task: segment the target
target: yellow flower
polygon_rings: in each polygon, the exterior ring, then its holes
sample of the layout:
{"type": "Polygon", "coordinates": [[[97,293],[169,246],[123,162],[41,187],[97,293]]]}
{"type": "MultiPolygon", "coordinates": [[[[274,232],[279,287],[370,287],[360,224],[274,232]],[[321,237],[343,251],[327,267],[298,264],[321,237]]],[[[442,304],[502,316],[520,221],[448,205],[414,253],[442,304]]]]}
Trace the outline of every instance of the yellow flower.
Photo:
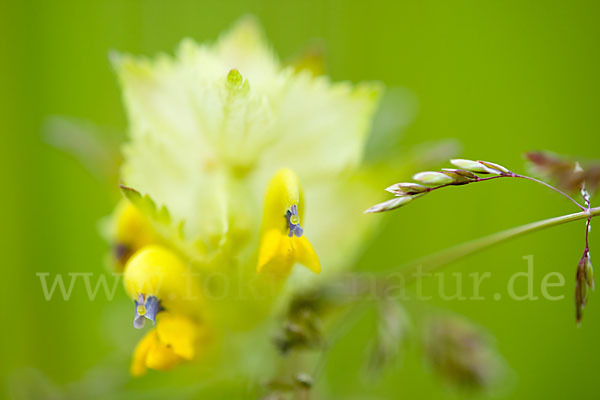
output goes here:
{"type": "Polygon", "coordinates": [[[138,377],[148,369],[167,370],[185,360],[189,361],[196,358],[199,341],[206,338],[204,331],[204,325],[200,325],[201,296],[192,272],[177,255],[163,246],[153,245],[145,247],[132,256],[125,268],[124,279],[127,293],[135,300],[135,309],[134,326],[142,329],[147,318],[157,325],[139,342],[135,351],[131,367],[131,374],[138,377]]]}
{"type": "Polygon", "coordinates": [[[193,360],[197,355],[197,349],[207,337],[201,326],[186,316],[163,311],[158,314],[158,323],[156,329],[149,331],[139,343],[135,349],[130,370],[133,376],[139,376],[145,373],[148,368],[158,370],[167,370],[184,361],[193,360]]]}
{"type": "Polygon", "coordinates": [[[282,169],[275,174],[268,186],[264,207],[257,270],[258,272],[266,271],[279,275],[287,275],[295,263],[300,263],[316,273],[321,272],[321,266],[318,258],[312,246],[304,234],[301,224],[304,216],[304,199],[301,186],[295,173],[289,169],[282,169]]]}

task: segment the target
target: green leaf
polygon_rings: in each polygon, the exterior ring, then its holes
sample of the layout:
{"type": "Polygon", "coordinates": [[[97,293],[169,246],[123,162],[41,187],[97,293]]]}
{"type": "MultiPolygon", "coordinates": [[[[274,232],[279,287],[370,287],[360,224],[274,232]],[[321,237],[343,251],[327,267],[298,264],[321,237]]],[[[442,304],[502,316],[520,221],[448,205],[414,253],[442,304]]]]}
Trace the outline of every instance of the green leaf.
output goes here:
{"type": "Polygon", "coordinates": [[[123,195],[143,213],[148,218],[159,235],[166,240],[183,240],[183,228],[182,230],[183,221],[176,223],[173,221],[166,206],[163,205],[158,207],[153,199],[147,194],[142,194],[135,189],[122,184],[119,185],[119,186],[123,195]]]}

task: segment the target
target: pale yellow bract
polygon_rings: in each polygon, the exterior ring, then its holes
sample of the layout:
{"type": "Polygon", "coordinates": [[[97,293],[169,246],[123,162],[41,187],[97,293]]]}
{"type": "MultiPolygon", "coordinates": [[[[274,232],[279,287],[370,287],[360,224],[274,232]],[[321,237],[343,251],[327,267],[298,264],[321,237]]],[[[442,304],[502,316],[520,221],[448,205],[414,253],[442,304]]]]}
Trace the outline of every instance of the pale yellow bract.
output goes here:
{"type": "MultiPolygon", "coordinates": [[[[347,268],[369,223],[365,218],[349,224],[349,214],[360,218],[363,207],[373,199],[363,197],[370,180],[359,171],[363,149],[381,88],[377,83],[332,83],[328,78],[282,64],[268,45],[255,19],[244,18],[214,44],[198,44],[189,38],[182,41],[174,56],[160,55],[152,59],[114,53],[112,59],[119,78],[129,121],[129,139],[125,146],[122,179],[129,194],[141,194],[123,207],[134,207],[148,220],[151,232],[129,232],[140,240],[129,240],[125,231],[116,236],[128,238],[132,253],[125,267],[125,287],[132,300],[157,299],[162,307],[156,318],[156,327],[141,340],[134,354],[132,373],[139,376],[148,368],[165,370],[185,360],[196,360],[210,347],[212,355],[226,353],[230,361],[255,371],[239,348],[239,343],[254,340],[253,332],[285,305],[293,291],[347,268]],[[342,196],[348,189],[356,192],[350,198],[342,196]],[[294,270],[295,263],[308,267],[294,270]],[[286,215],[293,205],[295,214],[286,215]]],[[[146,222],[139,220],[125,224],[117,212],[115,223],[135,228],[146,222]]],[[[137,310],[142,323],[148,314],[145,306],[137,310]]]]}

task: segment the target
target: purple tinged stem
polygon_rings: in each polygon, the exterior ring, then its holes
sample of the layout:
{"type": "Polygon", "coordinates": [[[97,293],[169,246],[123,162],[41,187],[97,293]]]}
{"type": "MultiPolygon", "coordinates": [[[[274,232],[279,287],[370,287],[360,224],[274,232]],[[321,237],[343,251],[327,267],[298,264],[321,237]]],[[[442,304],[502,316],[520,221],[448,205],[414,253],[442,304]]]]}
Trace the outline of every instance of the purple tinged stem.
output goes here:
{"type": "MultiPolygon", "coordinates": [[[[490,177],[478,178],[470,182],[465,182],[465,184],[480,182],[496,179],[503,178],[519,178],[529,180],[545,186],[553,190],[568,199],[575,204],[579,208],[583,211],[590,209],[583,206],[575,200],[570,196],[559,189],[549,184],[537,179],[527,176],[516,174],[512,172],[508,174],[502,174],[490,177]]],[[[454,183],[450,183],[435,187],[429,188],[423,193],[429,193],[429,192],[449,186],[458,186],[454,183]]]]}
{"type": "Polygon", "coordinates": [[[538,183],[547,187],[555,191],[571,201],[576,205],[582,210],[585,211],[586,207],[583,206],[571,197],[559,189],[549,184],[537,179],[530,177],[522,175],[520,175],[512,173],[512,175],[508,175],[508,177],[513,177],[525,179],[538,183]]]}

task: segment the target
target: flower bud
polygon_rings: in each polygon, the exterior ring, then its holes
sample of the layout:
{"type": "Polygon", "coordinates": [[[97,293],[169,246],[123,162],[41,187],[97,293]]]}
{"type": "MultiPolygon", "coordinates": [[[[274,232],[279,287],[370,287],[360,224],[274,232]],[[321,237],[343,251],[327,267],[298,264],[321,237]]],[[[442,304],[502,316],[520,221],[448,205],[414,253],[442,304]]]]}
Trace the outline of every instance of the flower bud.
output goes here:
{"type": "Polygon", "coordinates": [[[587,303],[588,293],[588,289],[593,288],[593,272],[588,250],[586,249],[578,264],[576,276],[575,301],[576,309],[576,319],[578,323],[581,321],[583,310],[587,303]]]}
{"type": "Polygon", "coordinates": [[[454,159],[449,162],[461,169],[477,173],[490,174],[499,174],[503,172],[509,172],[506,168],[500,166],[494,167],[490,166],[492,165],[496,166],[496,164],[489,163],[463,159],[454,159]]]}
{"type": "Polygon", "coordinates": [[[465,184],[471,182],[472,182],[478,178],[473,174],[468,171],[463,171],[465,172],[473,175],[475,177],[473,178],[455,171],[460,171],[462,170],[443,169],[443,173],[453,179],[455,184],[465,184]]]}
{"type": "Polygon", "coordinates": [[[510,171],[506,168],[498,164],[486,161],[484,161],[478,160],[479,163],[494,170],[497,170],[503,173],[510,173],[510,171]]]}
{"type": "Polygon", "coordinates": [[[464,177],[469,178],[472,180],[474,180],[478,179],[477,175],[469,171],[460,169],[457,169],[443,168],[444,173],[451,172],[455,174],[460,175],[464,177]]]}
{"type": "Polygon", "coordinates": [[[586,282],[583,282],[581,286],[581,292],[582,304],[584,307],[587,303],[588,287],[586,282]]]}
{"type": "Polygon", "coordinates": [[[590,288],[594,289],[593,273],[593,269],[590,256],[588,252],[585,264],[585,275],[587,284],[590,288]]]}
{"type": "Polygon", "coordinates": [[[366,210],[365,213],[375,213],[389,211],[400,207],[408,203],[413,200],[413,196],[405,196],[401,197],[397,197],[382,203],[377,204],[366,210]]]}
{"type": "Polygon", "coordinates": [[[413,178],[414,180],[426,185],[439,185],[450,184],[456,181],[453,178],[443,173],[439,172],[431,172],[421,172],[414,175],[413,178]]]}
{"type": "Polygon", "coordinates": [[[398,196],[403,196],[421,193],[430,190],[426,187],[415,183],[397,183],[392,185],[385,189],[385,190],[398,196]]]}
{"type": "Polygon", "coordinates": [[[239,88],[242,86],[243,82],[243,78],[239,71],[236,69],[232,69],[228,72],[227,79],[227,84],[232,88],[239,88]]]}

